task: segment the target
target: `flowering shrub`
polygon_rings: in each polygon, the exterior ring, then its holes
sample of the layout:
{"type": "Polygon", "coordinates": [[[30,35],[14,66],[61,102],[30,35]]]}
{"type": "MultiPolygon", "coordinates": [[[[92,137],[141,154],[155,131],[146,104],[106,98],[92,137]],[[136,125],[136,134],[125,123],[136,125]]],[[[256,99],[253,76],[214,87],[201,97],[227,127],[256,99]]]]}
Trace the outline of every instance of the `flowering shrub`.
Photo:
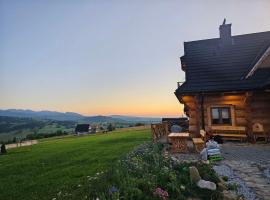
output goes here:
{"type": "Polygon", "coordinates": [[[119,199],[119,190],[114,186],[113,186],[109,189],[109,193],[111,197],[111,199],[115,200],[119,199]]]}
{"type": "Polygon", "coordinates": [[[167,191],[163,190],[162,189],[158,187],[158,189],[157,187],[153,194],[155,195],[153,196],[157,196],[160,197],[160,198],[165,200],[168,196],[169,196],[167,191]]]}
{"type": "MultiPolygon", "coordinates": [[[[164,157],[162,153],[162,146],[156,144],[146,143],[139,146],[122,159],[120,160],[106,172],[102,173],[98,173],[95,177],[91,177],[88,179],[90,184],[90,199],[113,199],[111,200],[120,199],[139,199],[156,200],[161,199],[165,200],[176,199],[186,199],[189,197],[198,197],[201,199],[220,199],[220,194],[218,191],[202,190],[197,187],[190,182],[189,171],[189,166],[194,165],[189,163],[176,163],[171,160],[170,157],[164,157]]],[[[218,182],[218,180],[213,171],[208,165],[197,163],[197,165],[195,164],[204,179],[211,181],[218,182]]]]}

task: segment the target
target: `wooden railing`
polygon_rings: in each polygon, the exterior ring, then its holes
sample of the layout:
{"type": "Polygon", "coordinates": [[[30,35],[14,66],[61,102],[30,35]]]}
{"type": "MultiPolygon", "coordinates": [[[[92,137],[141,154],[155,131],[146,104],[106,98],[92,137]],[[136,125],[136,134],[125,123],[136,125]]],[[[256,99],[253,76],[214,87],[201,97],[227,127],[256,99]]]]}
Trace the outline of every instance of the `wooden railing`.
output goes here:
{"type": "Polygon", "coordinates": [[[163,123],[151,124],[152,138],[153,142],[155,143],[161,139],[161,138],[165,138],[165,141],[168,142],[168,137],[169,133],[168,124],[167,122],[161,122],[163,123]]]}

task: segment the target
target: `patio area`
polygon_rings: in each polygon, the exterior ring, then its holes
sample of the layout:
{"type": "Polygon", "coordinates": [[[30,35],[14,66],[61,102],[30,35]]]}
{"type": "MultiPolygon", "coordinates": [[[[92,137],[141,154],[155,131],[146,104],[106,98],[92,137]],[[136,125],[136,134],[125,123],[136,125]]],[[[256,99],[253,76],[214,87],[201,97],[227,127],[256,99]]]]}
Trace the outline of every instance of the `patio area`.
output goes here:
{"type": "MultiPolygon", "coordinates": [[[[270,183],[270,144],[248,144],[250,143],[240,144],[228,142],[222,145],[222,153],[224,160],[220,162],[217,162],[217,166],[216,169],[222,169],[222,167],[226,166],[232,170],[234,176],[239,178],[243,182],[240,186],[239,191],[241,188],[243,193],[247,193],[246,199],[263,199],[267,200],[270,199],[270,189],[269,191],[270,183]],[[245,186],[251,190],[248,192],[245,187],[245,186]],[[244,186],[242,186],[244,182],[244,186]]],[[[217,173],[225,173],[222,170],[217,173]]]]}
{"type": "MultiPolygon", "coordinates": [[[[228,176],[228,184],[237,184],[236,194],[242,196],[247,200],[269,200],[270,198],[270,143],[260,142],[256,143],[224,141],[224,143],[220,145],[222,160],[213,162],[213,168],[220,177],[228,176]]],[[[159,142],[164,144],[165,148],[170,154],[173,160],[177,162],[197,162],[201,160],[200,153],[197,152],[191,137],[185,139],[186,141],[186,152],[176,152],[169,136],[168,128],[165,128],[167,123],[163,123],[163,126],[160,125],[158,131],[154,132],[154,138],[153,142],[159,142]]]]}
{"type": "MultiPolygon", "coordinates": [[[[221,145],[221,154],[224,160],[218,161],[213,163],[213,167],[216,172],[220,177],[227,176],[229,180],[227,181],[231,184],[237,184],[238,188],[236,192],[237,194],[243,196],[247,200],[256,200],[260,199],[265,200],[270,200],[270,189],[269,191],[270,183],[270,144],[266,144],[262,143],[258,144],[243,143],[237,142],[230,142],[228,141],[221,145]]],[[[182,162],[196,162],[200,160],[200,154],[195,152],[192,141],[188,141],[188,153],[172,153],[171,155],[175,161],[182,162]]]]}

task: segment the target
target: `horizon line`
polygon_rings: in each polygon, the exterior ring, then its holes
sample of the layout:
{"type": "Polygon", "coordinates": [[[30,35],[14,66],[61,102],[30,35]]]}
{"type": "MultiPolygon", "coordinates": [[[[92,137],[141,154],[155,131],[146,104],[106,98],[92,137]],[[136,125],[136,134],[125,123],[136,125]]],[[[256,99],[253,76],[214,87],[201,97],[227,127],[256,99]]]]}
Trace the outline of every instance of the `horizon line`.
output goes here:
{"type": "Polygon", "coordinates": [[[36,109],[24,108],[26,109],[20,108],[0,108],[0,110],[5,110],[3,111],[12,110],[30,111],[37,112],[50,112],[67,113],[73,113],[81,115],[86,117],[101,116],[118,116],[135,117],[139,117],[156,118],[174,118],[185,117],[185,115],[183,113],[178,115],[170,114],[159,115],[143,114],[139,114],[137,115],[124,113],[124,114],[119,113],[117,114],[101,114],[103,113],[95,114],[85,114],[80,112],[70,111],[60,111],[56,110],[40,109],[36,109]]]}

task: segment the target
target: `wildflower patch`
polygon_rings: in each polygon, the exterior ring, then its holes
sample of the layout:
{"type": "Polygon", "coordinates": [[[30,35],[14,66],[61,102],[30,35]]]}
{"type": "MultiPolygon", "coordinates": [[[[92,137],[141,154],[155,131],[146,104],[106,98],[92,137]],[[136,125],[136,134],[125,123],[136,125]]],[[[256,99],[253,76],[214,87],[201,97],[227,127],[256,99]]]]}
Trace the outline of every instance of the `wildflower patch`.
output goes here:
{"type": "Polygon", "coordinates": [[[197,197],[201,199],[220,199],[220,192],[200,189],[195,184],[190,181],[189,172],[189,168],[191,165],[195,165],[204,179],[217,183],[219,181],[211,167],[202,163],[176,163],[169,157],[164,157],[162,151],[162,146],[158,144],[144,143],[136,148],[122,159],[120,160],[107,171],[99,174],[96,177],[89,179],[90,189],[90,199],[143,199],[156,200],[160,199],[164,200],[175,199],[186,199],[189,197],[197,197]]]}

